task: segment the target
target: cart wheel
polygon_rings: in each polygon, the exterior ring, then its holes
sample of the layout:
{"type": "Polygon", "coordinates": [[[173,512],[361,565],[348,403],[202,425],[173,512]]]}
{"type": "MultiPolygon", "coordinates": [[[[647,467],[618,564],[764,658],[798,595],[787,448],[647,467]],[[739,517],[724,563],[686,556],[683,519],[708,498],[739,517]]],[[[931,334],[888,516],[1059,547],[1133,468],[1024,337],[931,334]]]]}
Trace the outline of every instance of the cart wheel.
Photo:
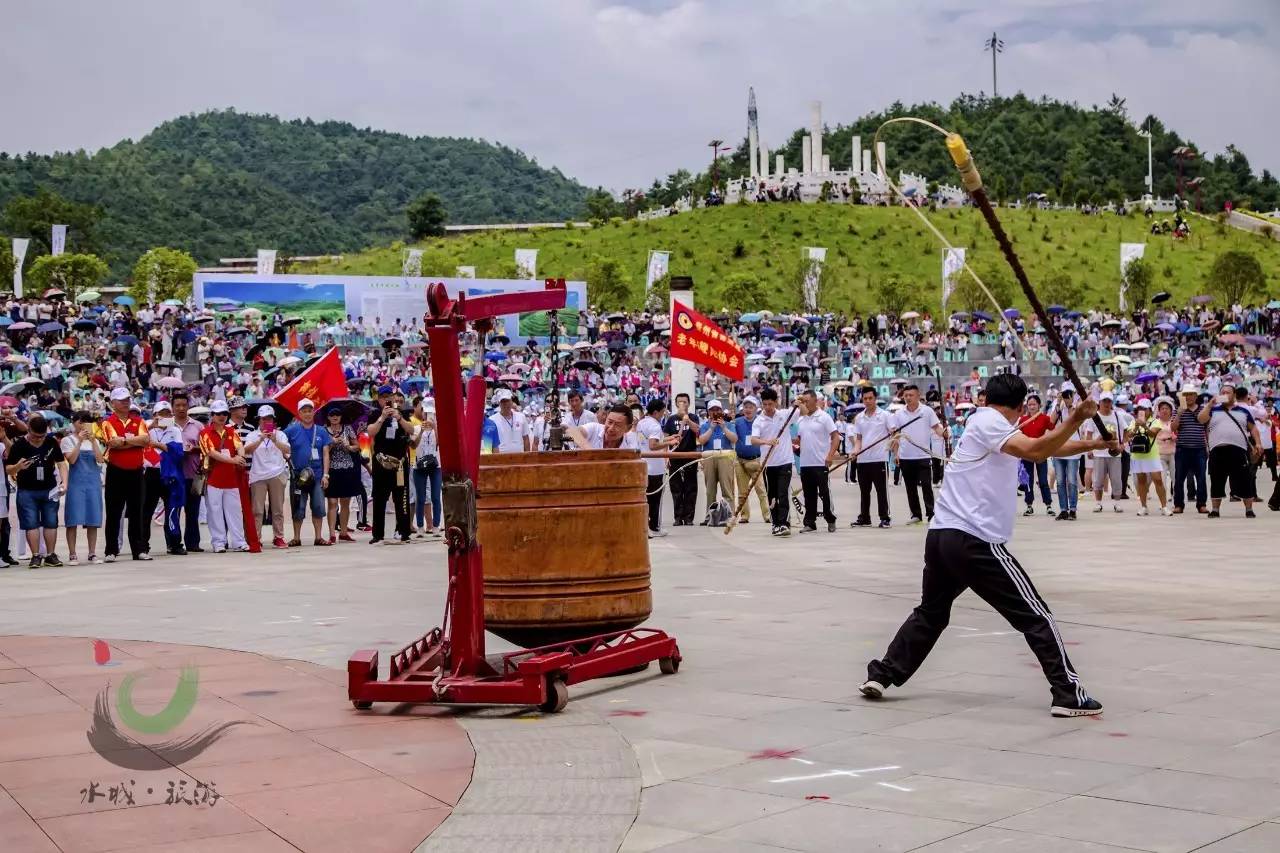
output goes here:
{"type": "Polygon", "coordinates": [[[660,670],[663,674],[670,675],[678,673],[680,663],[680,658],[676,657],[663,657],[659,659],[660,670]]]}
{"type": "Polygon", "coordinates": [[[565,708],[569,700],[567,685],[562,680],[549,676],[547,686],[547,699],[538,706],[540,711],[547,713],[558,713],[565,708]]]}
{"type": "Polygon", "coordinates": [[[353,700],[352,704],[356,710],[367,710],[371,709],[373,704],[372,701],[367,701],[353,700]]]}

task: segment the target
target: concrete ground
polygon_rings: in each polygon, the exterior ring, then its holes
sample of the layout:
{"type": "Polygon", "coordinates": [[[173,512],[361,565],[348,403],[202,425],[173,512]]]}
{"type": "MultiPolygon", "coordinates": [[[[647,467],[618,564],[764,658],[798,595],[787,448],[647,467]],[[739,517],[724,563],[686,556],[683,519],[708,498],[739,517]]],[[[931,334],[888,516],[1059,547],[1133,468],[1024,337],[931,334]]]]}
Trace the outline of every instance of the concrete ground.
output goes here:
{"type": "MultiPolygon", "coordinates": [[[[1019,517],[1011,547],[1054,610],[1076,667],[1107,712],[1097,719],[1053,720],[1044,679],[1021,638],[970,593],[958,600],[950,628],[914,681],[871,704],[856,694],[868,658],[879,654],[917,598],[924,530],[907,526],[901,490],[894,491],[894,528],[851,530],[857,488],[835,483],[839,530],[778,540],[758,518],[733,532],[681,527],[651,545],[655,610],[649,624],[677,635],[685,661],[676,676],[645,673],[576,685],[567,711],[549,717],[518,711],[460,712],[477,754],[473,781],[453,813],[423,845],[426,850],[903,851],[1272,851],[1280,849],[1280,614],[1275,577],[1280,513],[1245,521],[1240,504],[1227,504],[1225,518],[1134,516],[1135,499],[1122,515],[1085,513],[1074,523],[1019,517]]],[[[202,555],[90,567],[0,571],[0,634],[100,636],[225,647],[339,667],[356,647],[398,648],[438,623],[444,599],[444,550],[438,543],[374,548],[361,544],[254,555],[202,555]]]]}

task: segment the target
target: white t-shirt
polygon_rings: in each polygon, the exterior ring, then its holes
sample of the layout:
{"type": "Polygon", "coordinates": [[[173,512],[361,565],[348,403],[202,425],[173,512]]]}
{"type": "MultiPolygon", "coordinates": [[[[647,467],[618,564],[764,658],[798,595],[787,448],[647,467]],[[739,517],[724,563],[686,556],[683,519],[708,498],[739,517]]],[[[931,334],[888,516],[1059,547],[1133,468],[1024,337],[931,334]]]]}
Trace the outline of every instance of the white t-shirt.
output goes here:
{"type": "Polygon", "coordinates": [[[934,429],[939,423],[937,416],[931,408],[922,404],[913,412],[904,407],[890,417],[890,425],[893,429],[901,431],[898,449],[898,458],[906,460],[929,458],[934,429]],[[906,425],[918,416],[920,419],[906,425]]]}
{"type": "Polygon", "coordinates": [[[967,420],[963,434],[953,449],[953,454],[942,483],[930,529],[958,529],[990,543],[1002,543],[1011,539],[1018,497],[1016,488],[1019,459],[1001,451],[1007,440],[1019,430],[995,409],[983,407],[974,410],[967,420]]]}
{"type": "Polygon", "coordinates": [[[824,411],[820,409],[811,415],[802,415],[797,418],[800,443],[800,467],[826,467],[826,459],[831,446],[831,435],[837,432],[835,421],[824,411]]]}
{"type": "Polygon", "coordinates": [[[1248,450],[1248,442],[1245,437],[1250,434],[1250,425],[1252,421],[1252,413],[1244,407],[1234,405],[1228,411],[1219,404],[1213,407],[1208,425],[1208,446],[1210,450],[1220,446],[1229,445],[1248,450]]]}
{"type": "Polygon", "coordinates": [[[257,430],[245,437],[245,444],[261,441],[250,456],[249,484],[272,479],[278,477],[289,468],[281,448],[272,440],[273,436],[286,448],[290,445],[288,439],[281,430],[277,429],[270,436],[257,430]]]}
{"type": "MultiPolygon", "coordinates": [[[[1049,414],[1053,423],[1053,428],[1057,428],[1064,418],[1069,417],[1069,411],[1064,406],[1059,410],[1056,406],[1054,411],[1049,414]]],[[[1054,458],[1066,460],[1081,460],[1085,454],[1077,454],[1068,455],[1058,454],[1054,458]]],[[[1082,428],[1078,428],[1068,441],[1083,440],[1087,438],[1082,428]]]]}
{"type": "MultiPolygon", "coordinates": [[[[891,416],[884,410],[878,408],[873,415],[865,411],[858,414],[854,421],[853,433],[862,437],[862,447],[866,448],[874,442],[887,436],[890,428],[891,416]]],[[[888,456],[889,442],[887,438],[859,455],[856,460],[857,464],[887,462],[888,456]]]]}
{"type": "Polygon", "coordinates": [[[1265,406],[1261,404],[1257,404],[1249,407],[1258,429],[1260,443],[1259,445],[1263,450],[1273,447],[1270,424],[1265,406]]]}
{"type": "MultiPolygon", "coordinates": [[[[1122,436],[1127,428],[1134,420],[1130,414],[1119,408],[1113,408],[1112,412],[1106,415],[1098,414],[1113,439],[1122,436]]],[[[1087,439],[1098,437],[1096,425],[1091,418],[1081,426],[1081,436],[1087,439]]],[[[1091,455],[1095,458],[1107,458],[1111,455],[1107,449],[1093,450],[1091,455]]]]}
{"type": "MultiPolygon", "coordinates": [[[[663,431],[661,423],[656,419],[650,416],[646,416],[639,421],[635,432],[644,439],[646,445],[649,440],[664,440],[666,437],[663,431]]],[[[648,476],[660,476],[665,472],[668,460],[660,458],[650,458],[645,460],[648,476]]],[[[650,446],[642,448],[647,450],[650,446]]]]}
{"type": "Polygon", "coordinates": [[[531,440],[532,447],[534,451],[539,451],[543,449],[549,437],[549,427],[547,424],[545,416],[539,415],[529,425],[527,431],[527,435],[531,440]]]}
{"type": "MultiPolygon", "coordinates": [[[[751,436],[766,440],[780,437],[788,416],[788,410],[777,409],[772,417],[760,410],[752,424],[751,436]]],[[[781,436],[782,439],[769,457],[767,467],[781,467],[793,465],[794,456],[790,444],[790,434],[781,436]]],[[[770,450],[767,446],[761,446],[761,460],[770,450]]]]}
{"type": "MultiPolygon", "coordinates": [[[[603,444],[605,431],[605,425],[598,423],[584,423],[580,428],[587,438],[589,449],[605,449],[603,444]]],[[[636,450],[641,450],[639,435],[634,431],[624,434],[619,449],[636,450]]]]}
{"type": "Polygon", "coordinates": [[[510,421],[499,412],[489,417],[496,427],[499,437],[499,444],[495,451],[500,453],[517,452],[524,452],[524,439],[527,429],[524,415],[518,411],[513,413],[510,421]]]}

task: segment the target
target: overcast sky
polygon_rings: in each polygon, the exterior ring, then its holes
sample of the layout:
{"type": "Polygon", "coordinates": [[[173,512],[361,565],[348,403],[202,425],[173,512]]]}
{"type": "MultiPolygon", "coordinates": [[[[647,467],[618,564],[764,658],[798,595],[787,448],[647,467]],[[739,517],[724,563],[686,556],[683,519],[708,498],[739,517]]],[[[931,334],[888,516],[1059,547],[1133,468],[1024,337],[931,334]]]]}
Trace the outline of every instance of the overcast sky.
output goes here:
{"type": "Polygon", "coordinates": [[[0,54],[0,150],[16,152],[99,148],[145,132],[174,115],[223,107],[295,117],[329,118],[413,134],[474,137],[507,143],[585,183],[621,191],[681,167],[702,168],[714,136],[736,143],[744,136],[747,88],[756,87],[763,142],[773,148],[807,120],[809,100],[821,100],[830,127],[893,102],[948,101],[961,92],[991,91],[991,66],[982,42],[996,29],[1007,46],[1000,58],[1000,89],[1099,105],[1118,92],[1136,120],[1152,112],[1211,153],[1236,143],[1255,167],[1280,172],[1280,2],[1276,0],[785,0],[380,0],[376,2],[325,0],[62,0],[7,4],[5,49],[0,54]]]}

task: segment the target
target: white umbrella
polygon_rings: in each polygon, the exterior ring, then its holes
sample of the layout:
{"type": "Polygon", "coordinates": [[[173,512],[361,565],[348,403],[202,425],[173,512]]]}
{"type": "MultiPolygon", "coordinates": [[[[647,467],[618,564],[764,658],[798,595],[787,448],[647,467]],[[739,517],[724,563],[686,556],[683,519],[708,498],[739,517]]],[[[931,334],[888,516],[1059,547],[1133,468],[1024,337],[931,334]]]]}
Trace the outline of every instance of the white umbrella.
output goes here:
{"type": "Polygon", "coordinates": [[[906,311],[901,314],[901,319],[907,320],[919,318],[920,316],[919,312],[913,311],[906,311]]]}

